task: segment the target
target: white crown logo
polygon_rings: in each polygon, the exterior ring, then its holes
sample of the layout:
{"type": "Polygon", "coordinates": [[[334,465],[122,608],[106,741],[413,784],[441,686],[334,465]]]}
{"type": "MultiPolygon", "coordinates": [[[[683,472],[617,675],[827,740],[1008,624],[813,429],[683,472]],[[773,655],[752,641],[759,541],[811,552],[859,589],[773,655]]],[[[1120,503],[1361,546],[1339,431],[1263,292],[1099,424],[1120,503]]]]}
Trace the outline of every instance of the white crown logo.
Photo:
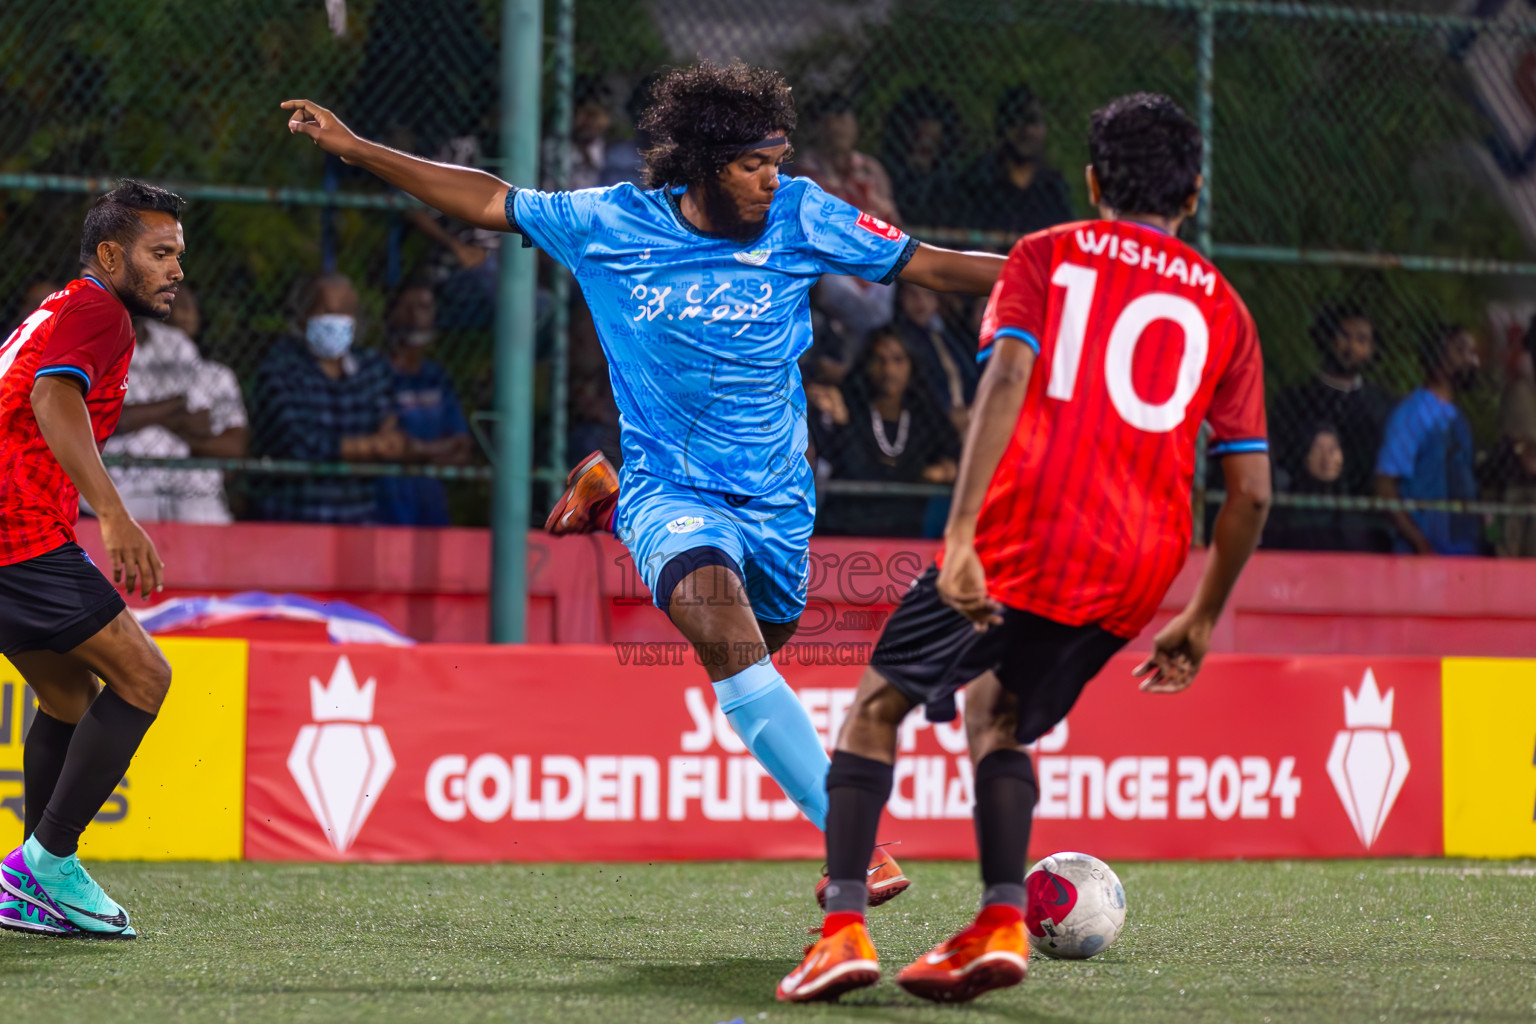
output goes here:
{"type": "Polygon", "coordinates": [[[1410,762],[1401,733],[1391,729],[1395,691],[1389,689],[1384,698],[1380,692],[1373,671],[1367,667],[1357,692],[1343,691],[1346,728],[1337,733],[1327,763],[1327,771],[1350,821],[1364,847],[1370,849],[1385,824],[1410,770],[1410,762]]]}
{"type": "Polygon", "coordinates": [[[302,726],[288,758],[288,768],[327,839],[338,853],[347,852],[372,811],[397,764],[382,727],[372,723],[377,680],[370,678],[360,687],[348,657],[339,658],[327,685],[314,676],[309,679],[313,722],[302,726]]]}
{"type": "Polygon", "coordinates": [[[370,722],[373,716],[376,680],[370,677],[360,688],[347,656],[339,658],[328,684],[322,684],[316,676],[310,679],[312,718],[317,723],[335,721],[370,722]]]}
{"type": "Polygon", "coordinates": [[[1391,727],[1393,714],[1394,692],[1389,690],[1383,699],[1380,693],[1372,670],[1367,668],[1358,693],[1353,695],[1346,687],[1344,691],[1345,718],[1346,728],[1376,728],[1387,729],[1391,727]]]}

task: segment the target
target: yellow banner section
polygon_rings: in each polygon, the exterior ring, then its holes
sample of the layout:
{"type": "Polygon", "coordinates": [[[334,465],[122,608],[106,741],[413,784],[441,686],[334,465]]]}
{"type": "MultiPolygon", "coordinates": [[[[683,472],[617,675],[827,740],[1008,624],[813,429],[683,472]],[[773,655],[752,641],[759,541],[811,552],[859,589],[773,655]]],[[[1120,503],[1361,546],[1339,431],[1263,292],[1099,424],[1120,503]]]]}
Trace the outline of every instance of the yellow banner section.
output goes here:
{"type": "Polygon", "coordinates": [[[1536,660],[1444,659],[1442,676],[1445,800],[1445,852],[1447,856],[1520,857],[1536,855],[1536,660]]]}
{"type": "MultiPolygon", "coordinates": [[[[123,781],[83,836],[80,853],[88,860],[230,860],[242,857],[248,643],[232,639],[167,639],[159,642],[173,669],[173,683],[168,698],[123,781]]],[[[11,662],[0,657],[0,848],[7,851],[20,844],[23,830],[23,740],[36,704],[11,662]]]]}

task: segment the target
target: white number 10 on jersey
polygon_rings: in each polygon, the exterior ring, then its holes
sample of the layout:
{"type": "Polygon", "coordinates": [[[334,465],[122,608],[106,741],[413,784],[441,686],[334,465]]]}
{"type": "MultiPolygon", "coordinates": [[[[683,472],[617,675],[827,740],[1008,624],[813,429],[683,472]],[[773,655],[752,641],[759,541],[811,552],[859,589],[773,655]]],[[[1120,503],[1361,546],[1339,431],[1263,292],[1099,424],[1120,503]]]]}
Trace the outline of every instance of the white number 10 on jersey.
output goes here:
{"type": "Polygon", "coordinates": [[[45,321],[53,315],[52,311],[40,309],[31,314],[10,336],[0,347],[0,379],[7,373],[31,334],[45,321]]]}
{"type": "MultiPolygon", "coordinates": [[[[1105,382],[1111,401],[1123,420],[1132,426],[1150,433],[1168,433],[1183,423],[1188,406],[1199,389],[1209,349],[1209,328],[1198,306],[1184,297],[1162,292],[1141,295],[1126,305],[1111,328],[1104,358],[1105,382]],[[1166,401],[1156,405],[1145,402],[1135,391],[1132,372],[1136,348],[1147,327],[1160,320],[1172,321],[1183,330],[1184,346],[1173,393],[1166,401]]],[[[1073,400],[1099,275],[1098,270],[1070,263],[1060,263],[1052,276],[1052,284],[1067,290],[1056,337],[1047,396],[1063,401],[1073,400]]]]}

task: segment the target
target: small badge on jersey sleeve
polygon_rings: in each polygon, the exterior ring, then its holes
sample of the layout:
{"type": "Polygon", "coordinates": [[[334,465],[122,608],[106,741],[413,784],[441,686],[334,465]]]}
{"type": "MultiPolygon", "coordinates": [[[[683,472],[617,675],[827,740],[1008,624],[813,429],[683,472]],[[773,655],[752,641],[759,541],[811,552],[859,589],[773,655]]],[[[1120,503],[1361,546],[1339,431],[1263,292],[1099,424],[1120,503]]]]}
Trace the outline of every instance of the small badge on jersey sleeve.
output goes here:
{"type": "Polygon", "coordinates": [[[899,240],[902,236],[902,230],[868,213],[861,213],[857,221],[857,226],[880,237],[893,241],[899,240]]]}
{"type": "Polygon", "coordinates": [[[705,522],[704,518],[699,516],[685,516],[668,523],[666,529],[675,534],[680,534],[692,532],[704,526],[705,522]]]}

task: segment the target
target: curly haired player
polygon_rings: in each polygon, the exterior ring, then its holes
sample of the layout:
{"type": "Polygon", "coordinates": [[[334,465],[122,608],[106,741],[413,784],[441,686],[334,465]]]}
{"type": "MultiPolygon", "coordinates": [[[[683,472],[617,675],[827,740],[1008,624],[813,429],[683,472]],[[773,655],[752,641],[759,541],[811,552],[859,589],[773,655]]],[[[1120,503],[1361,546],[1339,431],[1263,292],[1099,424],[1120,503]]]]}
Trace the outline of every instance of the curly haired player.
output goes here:
{"type": "Polygon", "coordinates": [[[100,459],[99,451],[120,418],[135,341],[131,316],[168,317],[182,274],[182,199],[164,190],[129,179],[96,200],[87,213],[80,250],[83,275],[47,298],[0,346],[0,445],[6,454],[0,474],[0,647],[38,697],[38,712],[25,738],[23,771],[25,842],[0,862],[0,927],[43,934],[134,938],[127,913],[91,878],[75,854],[81,834],[118,785],[167,694],[171,667],[117,592],[74,540],[79,495],[84,494],[100,520],[102,540],[113,562],[114,578],[147,597],[161,587],[163,566],[150,539],[131,517],[100,459]]]}
{"type": "Polygon", "coordinates": [[[822,937],[777,988],[781,1001],[827,999],[879,981],[878,958],[863,924],[867,895],[862,869],[891,789],[899,723],[915,705],[945,699],[970,682],[965,721],[974,771],[976,830],[984,892],[975,922],[899,972],[902,988],[934,1001],[962,1001],[1024,979],[1028,953],[1024,932],[1026,853],[1038,786],[1026,746],[1053,728],[1112,656],[1147,626],[1186,557],[1191,539],[1191,490],[1200,424],[1209,421],[1228,485],[1202,578],[1189,605],[1155,636],[1153,654],[1137,671],[1145,691],[1172,693],[1189,686],[1209,647],[1215,623],[1262,531],[1270,496],[1262,365],[1256,328],[1240,297],[1201,255],[1174,237],[1199,200],[1202,139],[1196,125],[1166,96],[1136,94],[1117,99],[1091,117],[1087,183],[1101,219],[1050,228],[1016,243],[986,311],[981,341],[991,358],[978,389],[940,562],[917,580],[886,624],[840,734],[829,775],[828,884],[822,937]]]}
{"type": "MultiPolygon", "coordinates": [[[[899,277],[936,290],[987,295],[1001,270],[1001,257],[933,248],[821,191],[810,179],[781,177],[796,120],[790,88],[776,71],[705,62],[672,70],[657,82],[641,125],[654,143],[645,155],[648,190],[628,185],[555,194],[515,187],[483,172],[433,163],[357,138],[334,114],[307,100],[286,101],[290,130],[452,216],[485,228],[518,232],[574,273],[598,326],[622,422],[623,470],[619,478],[598,452],[577,466],[549,525],[556,532],[612,527],[627,546],[655,601],[697,650],[714,685],[720,708],[752,754],[815,825],[825,825],[827,758],[806,712],[769,658],[793,635],[805,605],[814,498],[803,390],[796,360],[812,342],[809,291],[823,273],[853,275],[885,285],[899,277]]],[[[890,857],[878,853],[870,877],[876,900],[894,895],[908,884],[890,857]]]]}

